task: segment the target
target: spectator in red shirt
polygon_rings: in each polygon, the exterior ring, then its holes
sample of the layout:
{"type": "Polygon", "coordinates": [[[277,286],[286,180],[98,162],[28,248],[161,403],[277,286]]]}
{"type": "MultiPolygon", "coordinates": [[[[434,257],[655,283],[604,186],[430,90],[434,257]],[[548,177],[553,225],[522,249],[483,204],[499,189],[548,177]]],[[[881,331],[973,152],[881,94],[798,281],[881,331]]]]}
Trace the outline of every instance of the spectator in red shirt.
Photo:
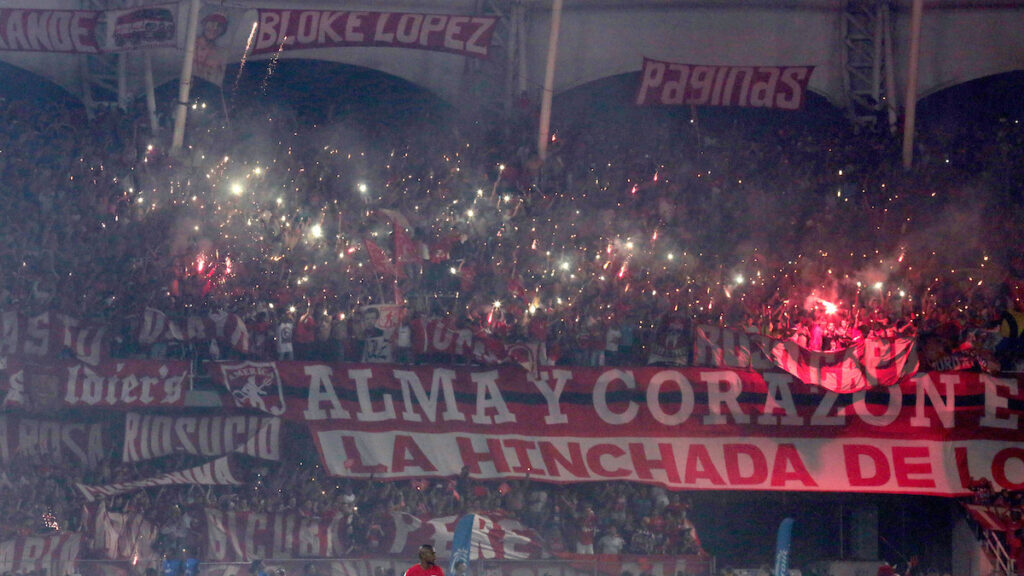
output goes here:
{"type": "Polygon", "coordinates": [[[309,360],[313,359],[316,338],[317,322],[312,309],[310,305],[299,319],[295,327],[294,340],[296,358],[300,360],[309,360]]]}
{"type": "Polygon", "coordinates": [[[411,567],[405,572],[405,576],[444,576],[444,572],[442,568],[435,563],[435,552],[433,546],[429,544],[422,544],[419,549],[419,562],[411,567]]]}

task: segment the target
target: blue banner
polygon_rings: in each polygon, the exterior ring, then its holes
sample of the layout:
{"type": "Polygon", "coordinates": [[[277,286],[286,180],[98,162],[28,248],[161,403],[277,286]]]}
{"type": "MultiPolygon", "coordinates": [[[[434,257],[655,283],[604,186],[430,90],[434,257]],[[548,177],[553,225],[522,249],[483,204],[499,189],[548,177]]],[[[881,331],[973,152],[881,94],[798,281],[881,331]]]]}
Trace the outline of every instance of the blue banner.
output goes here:
{"type": "Polygon", "coordinates": [[[794,518],[786,517],[780,524],[777,535],[775,559],[773,572],[773,576],[788,576],[790,549],[792,534],[792,529],[794,522],[794,518]]]}
{"type": "Polygon", "coordinates": [[[448,573],[448,576],[467,576],[469,569],[469,561],[475,515],[471,514],[466,514],[460,518],[456,525],[453,537],[451,561],[448,573]]]}

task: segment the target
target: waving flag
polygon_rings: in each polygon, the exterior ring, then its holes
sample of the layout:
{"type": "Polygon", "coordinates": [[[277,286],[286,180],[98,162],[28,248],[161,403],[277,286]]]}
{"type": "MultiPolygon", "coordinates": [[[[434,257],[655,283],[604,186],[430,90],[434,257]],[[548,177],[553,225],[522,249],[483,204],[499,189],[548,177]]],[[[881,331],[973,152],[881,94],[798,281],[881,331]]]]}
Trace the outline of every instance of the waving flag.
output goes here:
{"type": "Polygon", "coordinates": [[[456,525],[453,537],[451,560],[448,573],[451,576],[456,576],[462,573],[468,572],[471,546],[473,529],[475,518],[475,514],[466,514],[460,518],[456,525]],[[461,571],[456,568],[461,563],[466,567],[461,571]]]}
{"type": "Polygon", "coordinates": [[[777,535],[775,561],[773,569],[773,576],[788,576],[789,570],[789,561],[792,530],[794,522],[794,518],[786,517],[780,524],[777,535]]]}

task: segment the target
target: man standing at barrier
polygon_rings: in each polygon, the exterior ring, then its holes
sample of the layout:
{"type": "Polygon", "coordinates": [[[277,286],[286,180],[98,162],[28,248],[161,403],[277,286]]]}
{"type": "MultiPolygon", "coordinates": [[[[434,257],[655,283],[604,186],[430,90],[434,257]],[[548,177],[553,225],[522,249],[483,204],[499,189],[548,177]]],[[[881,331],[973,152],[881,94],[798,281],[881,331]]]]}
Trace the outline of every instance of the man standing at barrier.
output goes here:
{"type": "Polygon", "coordinates": [[[435,552],[433,546],[429,544],[424,544],[420,546],[418,554],[419,558],[419,562],[411,567],[405,572],[405,576],[444,576],[444,572],[442,568],[435,563],[435,552]]]}

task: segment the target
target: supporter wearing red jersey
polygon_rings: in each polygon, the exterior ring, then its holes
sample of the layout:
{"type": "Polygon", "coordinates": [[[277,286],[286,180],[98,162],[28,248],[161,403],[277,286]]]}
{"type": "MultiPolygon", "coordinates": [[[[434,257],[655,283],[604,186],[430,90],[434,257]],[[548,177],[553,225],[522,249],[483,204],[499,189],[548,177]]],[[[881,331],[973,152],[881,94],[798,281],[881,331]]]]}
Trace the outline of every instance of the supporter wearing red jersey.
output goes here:
{"type": "Polygon", "coordinates": [[[435,552],[433,546],[429,544],[422,544],[419,549],[419,562],[411,567],[405,572],[405,576],[444,576],[444,572],[442,568],[435,563],[435,552]]]}

